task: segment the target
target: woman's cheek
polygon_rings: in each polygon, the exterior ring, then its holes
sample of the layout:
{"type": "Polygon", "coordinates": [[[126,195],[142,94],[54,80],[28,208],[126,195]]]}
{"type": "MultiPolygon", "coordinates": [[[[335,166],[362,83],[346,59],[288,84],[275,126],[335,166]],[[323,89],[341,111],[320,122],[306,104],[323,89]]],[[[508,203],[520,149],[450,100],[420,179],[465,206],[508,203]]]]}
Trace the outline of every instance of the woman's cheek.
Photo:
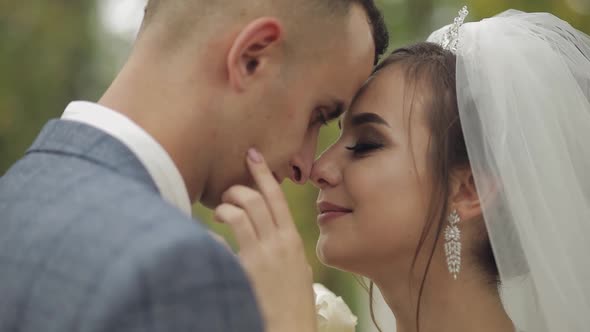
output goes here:
{"type": "Polygon", "coordinates": [[[426,211],[421,185],[417,178],[416,173],[412,171],[408,172],[409,167],[404,167],[403,163],[388,162],[387,164],[373,167],[365,167],[354,176],[350,176],[349,189],[355,205],[356,216],[360,235],[371,243],[375,250],[382,251],[405,251],[404,248],[414,248],[420,236],[426,211]]]}

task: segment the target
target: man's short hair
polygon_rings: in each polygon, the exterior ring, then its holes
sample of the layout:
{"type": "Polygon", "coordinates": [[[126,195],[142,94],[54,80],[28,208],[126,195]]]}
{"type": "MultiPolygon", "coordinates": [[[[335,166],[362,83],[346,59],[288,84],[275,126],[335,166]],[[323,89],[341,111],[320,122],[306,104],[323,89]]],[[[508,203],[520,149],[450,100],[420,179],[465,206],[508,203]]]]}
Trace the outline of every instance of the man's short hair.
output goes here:
{"type": "Polygon", "coordinates": [[[155,22],[163,23],[172,27],[175,37],[181,38],[189,32],[196,29],[204,29],[198,24],[212,24],[211,19],[217,19],[221,20],[229,18],[234,20],[245,19],[261,15],[278,15],[287,20],[293,22],[295,26],[301,27],[307,18],[315,18],[321,20],[328,20],[347,16],[353,4],[359,4],[365,11],[372,30],[375,47],[375,64],[388,48],[389,34],[382,15],[373,0],[237,0],[148,0],[142,30],[155,22]]]}

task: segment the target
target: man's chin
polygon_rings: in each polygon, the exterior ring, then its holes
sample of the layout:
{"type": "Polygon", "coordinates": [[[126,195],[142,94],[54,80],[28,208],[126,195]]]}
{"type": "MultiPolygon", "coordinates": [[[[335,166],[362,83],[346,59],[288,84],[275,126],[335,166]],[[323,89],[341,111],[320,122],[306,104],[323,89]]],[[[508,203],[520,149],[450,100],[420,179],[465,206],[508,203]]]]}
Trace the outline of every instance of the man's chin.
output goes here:
{"type": "Polygon", "coordinates": [[[233,181],[229,181],[220,186],[216,186],[213,188],[205,188],[200,199],[200,203],[207,208],[214,209],[222,203],[222,197],[225,192],[233,186],[237,185],[241,185],[246,186],[251,188],[255,188],[253,179],[249,178],[243,179],[245,178],[236,179],[233,181]]]}
{"type": "Polygon", "coordinates": [[[212,210],[214,209],[221,204],[221,200],[219,199],[214,200],[212,199],[206,199],[204,196],[199,203],[203,205],[205,207],[212,210]]]}
{"type": "Polygon", "coordinates": [[[205,207],[209,209],[214,209],[224,202],[222,202],[222,196],[225,191],[226,190],[230,188],[228,187],[227,189],[223,190],[211,190],[205,189],[203,192],[199,202],[201,204],[205,207]]]}

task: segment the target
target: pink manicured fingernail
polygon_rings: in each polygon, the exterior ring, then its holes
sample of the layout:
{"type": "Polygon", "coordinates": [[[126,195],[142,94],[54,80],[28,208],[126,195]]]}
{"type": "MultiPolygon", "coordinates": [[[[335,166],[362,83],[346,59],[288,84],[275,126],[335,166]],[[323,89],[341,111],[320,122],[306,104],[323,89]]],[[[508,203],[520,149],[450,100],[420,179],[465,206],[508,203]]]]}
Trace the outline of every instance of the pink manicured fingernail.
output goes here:
{"type": "Polygon", "coordinates": [[[250,160],[256,163],[261,163],[263,160],[261,154],[254,148],[250,148],[248,151],[248,156],[250,160]]]}

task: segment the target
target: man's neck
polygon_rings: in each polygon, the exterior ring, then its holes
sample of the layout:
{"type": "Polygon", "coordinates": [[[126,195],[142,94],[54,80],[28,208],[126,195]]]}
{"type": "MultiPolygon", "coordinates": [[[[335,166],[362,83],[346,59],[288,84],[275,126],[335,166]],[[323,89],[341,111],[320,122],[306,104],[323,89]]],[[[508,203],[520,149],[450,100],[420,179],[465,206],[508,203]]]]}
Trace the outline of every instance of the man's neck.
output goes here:
{"type": "Polygon", "coordinates": [[[211,104],[206,100],[210,94],[207,85],[192,81],[183,83],[183,75],[174,75],[178,72],[170,67],[160,70],[157,64],[150,65],[151,59],[132,54],[130,59],[98,103],[123,114],[132,120],[158,141],[170,156],[181,174],[192,202],[198,201],[201,197],[208,174],[215,142],[210,141],[215,128],[211,124],[211,116],[206,122],[207,106],[211,104]],[[191,91],[186,91],[189,86],[191,91]]]}

